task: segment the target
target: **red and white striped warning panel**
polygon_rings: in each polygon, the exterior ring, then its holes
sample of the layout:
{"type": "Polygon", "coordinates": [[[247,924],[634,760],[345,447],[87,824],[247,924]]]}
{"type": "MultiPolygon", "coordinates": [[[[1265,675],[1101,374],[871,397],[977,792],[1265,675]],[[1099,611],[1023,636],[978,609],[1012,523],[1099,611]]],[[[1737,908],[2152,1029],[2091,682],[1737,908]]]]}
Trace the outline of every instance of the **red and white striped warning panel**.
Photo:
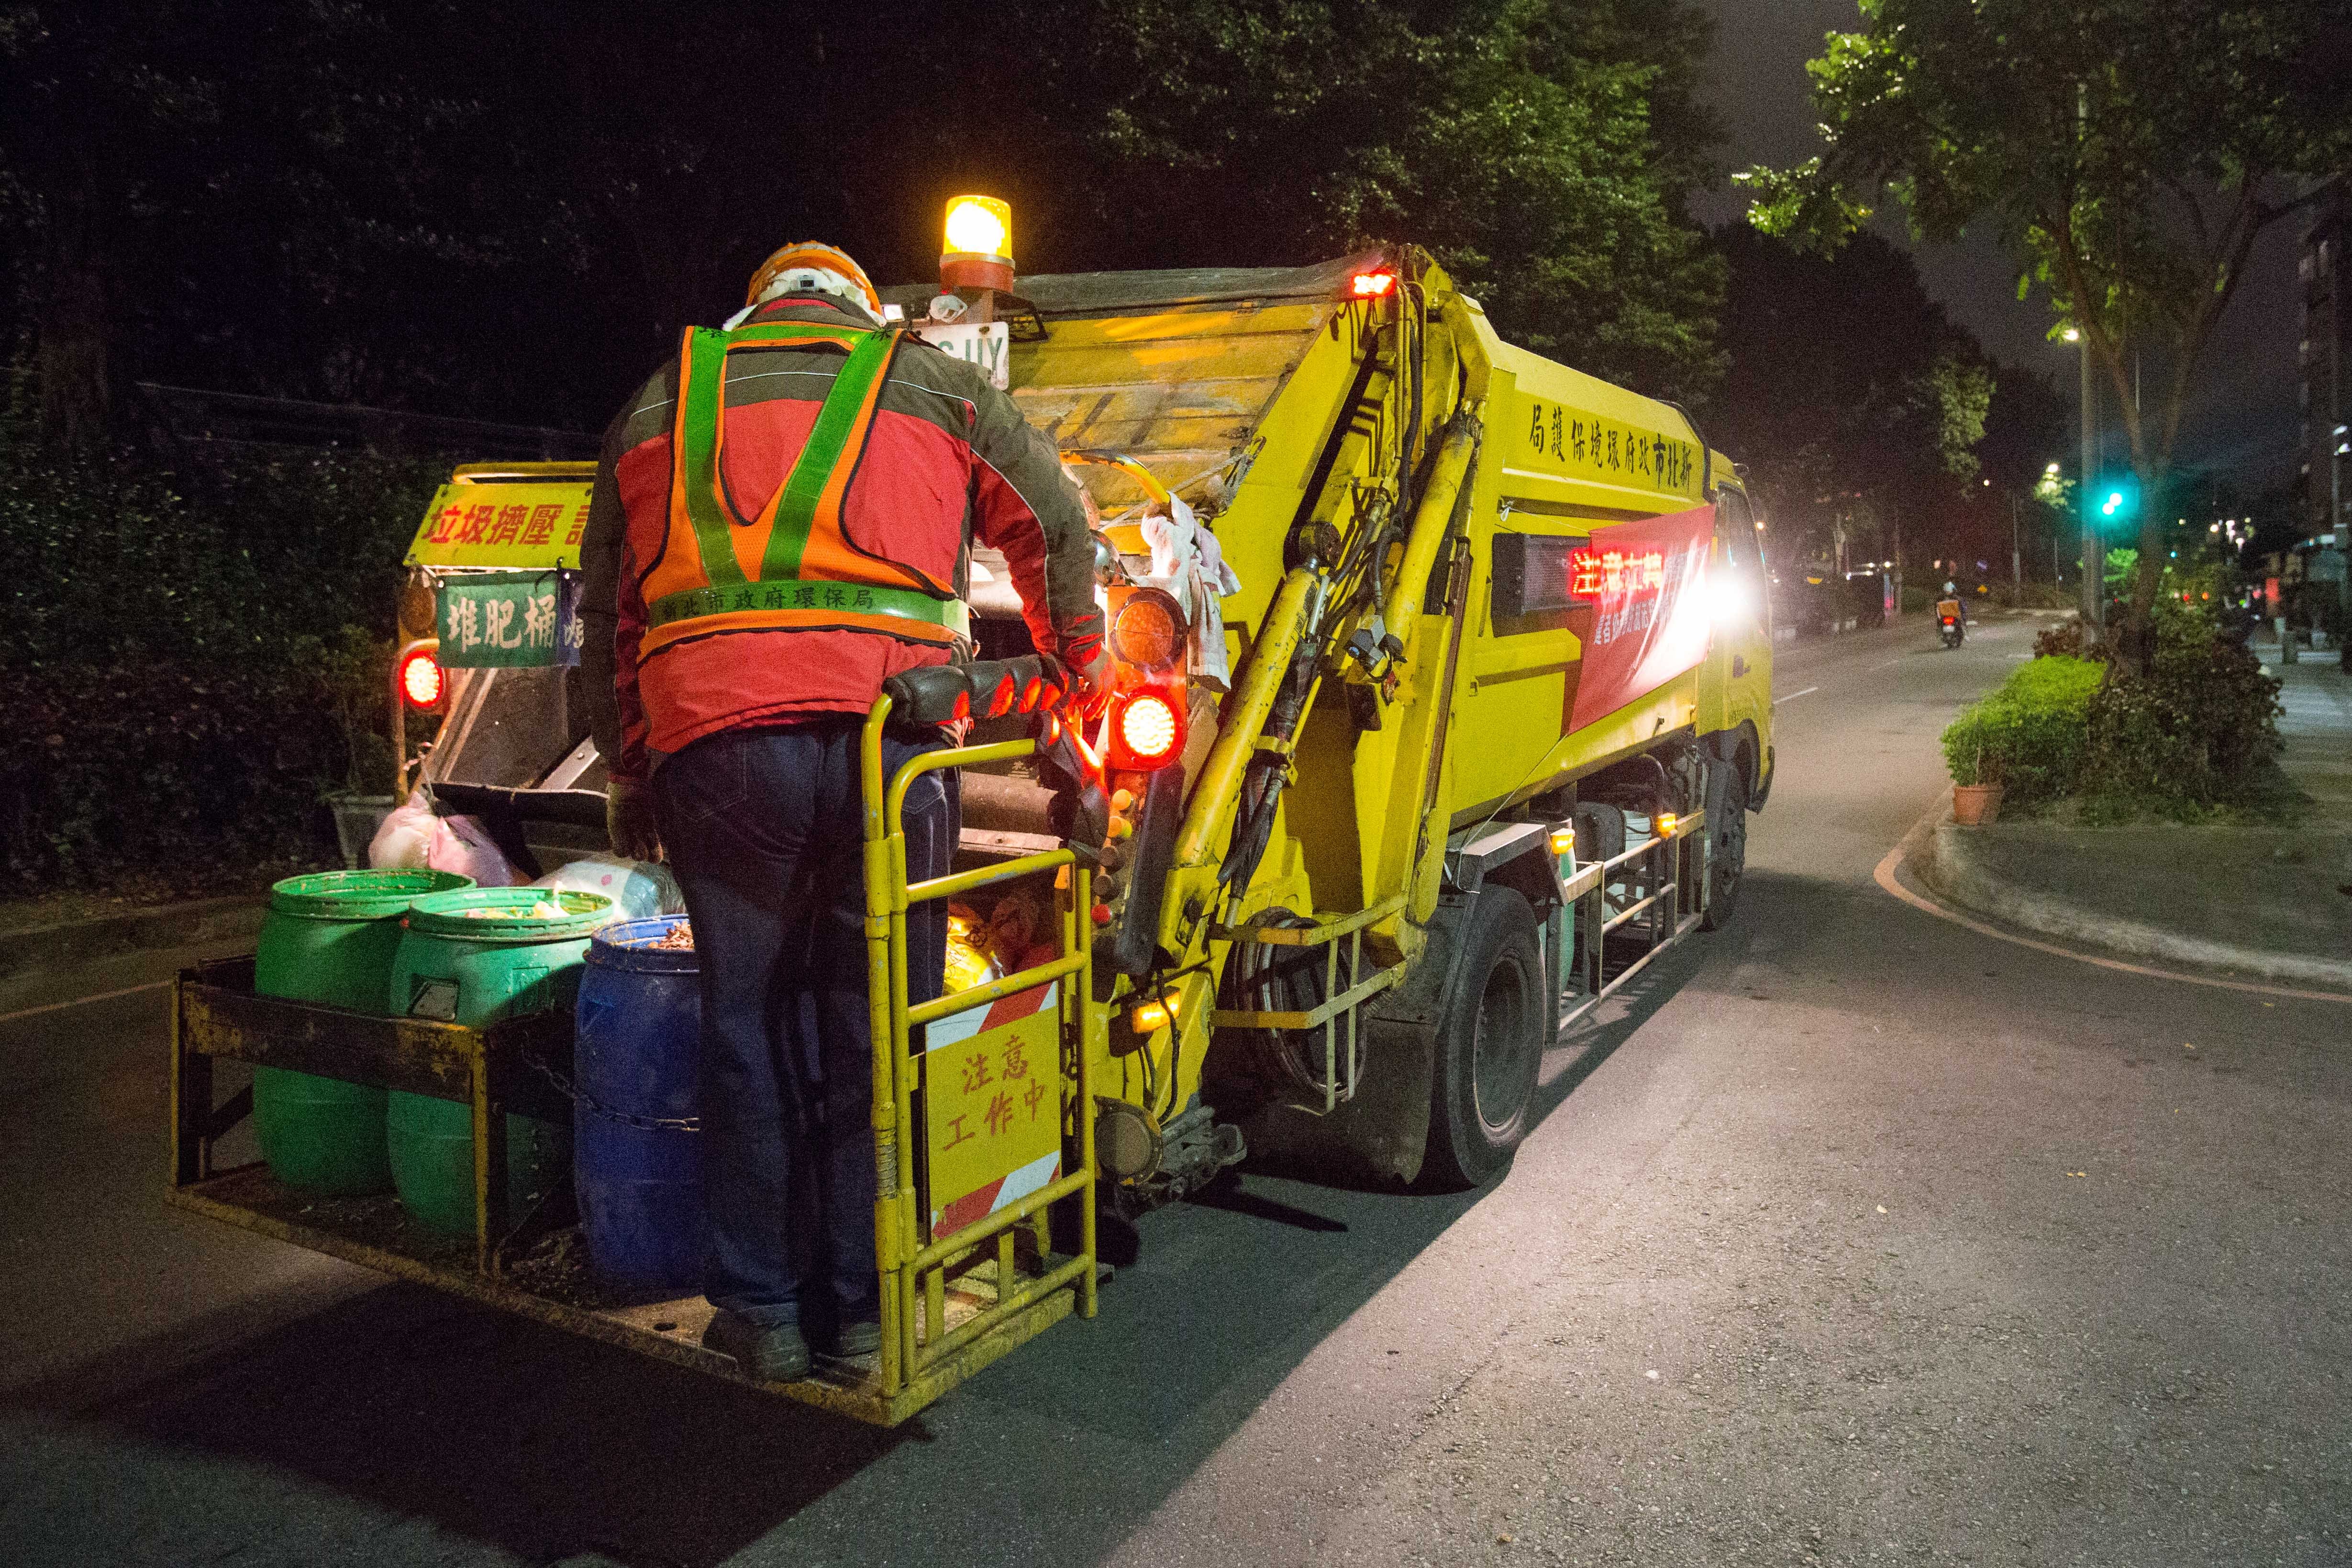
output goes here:
{"type": "Polygon", "coordinates": [[[926,1026],[923,1079],[924,1121],[928,1141],[927,1198],[934,1241],[965,1227],[1055,1181],[1062,1171],[1063,1083],[1057,982],[1051,982],[926,1026]]]}

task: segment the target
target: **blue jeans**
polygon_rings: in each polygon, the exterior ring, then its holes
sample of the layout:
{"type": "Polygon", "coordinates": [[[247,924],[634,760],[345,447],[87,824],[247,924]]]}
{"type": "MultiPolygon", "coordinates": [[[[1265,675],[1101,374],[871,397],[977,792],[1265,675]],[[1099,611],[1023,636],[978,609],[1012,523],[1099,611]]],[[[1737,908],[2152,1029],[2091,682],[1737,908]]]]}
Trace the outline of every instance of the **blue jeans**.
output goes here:
{"type": "MultiPolygon", "coordinates": [[[[872,1054],[867,994],[858,752],[862,717],[843,715],[783,726],[722,731],[691,743],[656,770],[653,785],[661,836],[688,908],[700,969],[706,1297],[766,1327],[810,1320],[817,1332],[879,1317],[875,1235],[876,1160],[871,1127],[872,1054]],[[824,1288],[803,1289],[811,1272],[824,1288]]],[[[959,824],[952,774],[929,773],[909,791],[904,814],[910,881],[947,873],[959,824]]],[[[908,913],[908,991],[916,1003],[937,996],[942,986],[947,907],[935,900],[908,913]]],[[[940,742],[885,738],[884,777],[940,742]]]]}

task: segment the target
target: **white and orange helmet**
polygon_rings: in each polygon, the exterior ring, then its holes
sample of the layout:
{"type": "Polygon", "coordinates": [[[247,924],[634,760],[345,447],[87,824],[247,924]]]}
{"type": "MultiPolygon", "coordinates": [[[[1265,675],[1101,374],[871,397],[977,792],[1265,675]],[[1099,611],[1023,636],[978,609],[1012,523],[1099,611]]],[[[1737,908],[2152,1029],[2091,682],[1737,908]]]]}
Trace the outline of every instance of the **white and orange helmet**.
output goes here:
{"type": "Polygon", "coordinates": [[[773,252],[753,273],[747,292],[747,307],[753,307],[787,294],[807,292],[825,293],[847,297],[877,321],[882,317],[883,302],[866,273],[849,255],[836,247],[816,242],[792,242],[773,252]]]}

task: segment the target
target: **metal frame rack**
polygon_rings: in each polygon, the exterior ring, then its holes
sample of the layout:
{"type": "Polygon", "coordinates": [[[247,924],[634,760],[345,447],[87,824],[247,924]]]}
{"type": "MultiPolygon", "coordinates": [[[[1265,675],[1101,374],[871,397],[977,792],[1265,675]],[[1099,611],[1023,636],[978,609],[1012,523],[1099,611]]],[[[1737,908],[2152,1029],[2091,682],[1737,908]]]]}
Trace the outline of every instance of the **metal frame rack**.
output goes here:
{"type": "MultiPolygon", "coordinates": [[[[886,1329],[881,1352],[865,1363],[822,1365],[804,1380],[752,1385],[877,1425],[896,1425],[1074,1310],[1092,1317],[1096,1303],[1093,1120],[1076,1110],[1093,1102],[1082,999],[1091,984],[1087,871],[1064,848],[908,886],[901,812],[908,788],[926,772],[1027,754],[1033,742],[926,753],[882,787],[879,747],[887,700],[871,716],[865,737],[866,931],[876,1026],[874,1132],[879,1181],[876,1221],[886,1329]],[[1075,1144],[1077,1163],[1066,1175],[948,1237],[927,1237],[914,1129],[920,1064],[908,1041],[919,1027],[1057,979],[1062,984],[1055,1019],[1066,1147],[1075,1144]],[[932,1001],[910,1005],[907,996],[906,913],[914,904],[1066,866],[1074,892],[1055,962],[932,1001]],[[1047,1205],[1075,1198],[1080,1232],[1076,1255],[1052,1255],[1045,1225],[1047,1205]],[[1035,1239],[1026,1269],[1017,1238],[1024,1229],[1035,1239]]],[[[568,1121],[572,1113],[553,1079],[569,1066],[573,1020],[547,1013],[479,1028],[415,1018],[383,1017],[256,994],[249,955],[182,971],[174,988],[171,1039],[170,1203],[198,1214],[708,1373],[745,1382],[732,1361],[698,1344],[712,1309],[698,1297],[652,1301],[601,1292],[586,1277],[555,1279],[535,1265],[533,1248],[575,1218],[568,1187],[520,1215],[507,1189],[506,1117],[509,1111],[568,1121]],[[317,1199],[285,1187],[258,1162],[224,1169],[215,1152],[253,1110],[249,1087],[221,1100],[214,1069],[223,1060],[270,1066],[469,1104],[473,1113],[476,1225],[470,1238],[431,1236],[405,1219],[396,1196],[317,1199]]]]}
{"type": "Polygon", "coordinates": [[[1560,902],[1548,921],[1549,963],[1573,972],[1554,974],[1560,1009],[1559,1027],[1563,1031],[1630,981],[1662,952],[1698,926],[1706,913],[1709,837],[1703,811],[1695,811],[1674,818],[1668,829],[1608,860],[1582,866],[1558,879],[1560,902]],[[1612,973],[1606,961],[1609,938],[1622,932],[1639,935],[1640,953],[1612,973]],[[1562,966],[1563,921],[1573,933],[1574,963],[1562,966]]]}

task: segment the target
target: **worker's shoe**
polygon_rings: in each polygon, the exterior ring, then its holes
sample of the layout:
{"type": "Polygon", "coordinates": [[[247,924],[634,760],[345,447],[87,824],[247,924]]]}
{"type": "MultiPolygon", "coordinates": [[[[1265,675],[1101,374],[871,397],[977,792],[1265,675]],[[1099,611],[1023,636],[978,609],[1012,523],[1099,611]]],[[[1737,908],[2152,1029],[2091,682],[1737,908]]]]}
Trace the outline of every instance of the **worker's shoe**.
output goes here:
{"type": "Polygon", "coordinates": [[[877,1353],[881,1344],[881,1326],[878,1321],[870,1321],[842,1324],[822,1352],[830,1360],[846,1360],[877,1353]]]}
{"type": "Polygon", "coordinates": [[[744,1374],[763,1382],[793,1381],[806,1376],[811,1365],[811,1350],[798,1325],[790,1323],[763,1327],[733,1311],[722,1310],[717,1312],[702,1336],[702,1346],[732,1358],[744,1374]]]}

